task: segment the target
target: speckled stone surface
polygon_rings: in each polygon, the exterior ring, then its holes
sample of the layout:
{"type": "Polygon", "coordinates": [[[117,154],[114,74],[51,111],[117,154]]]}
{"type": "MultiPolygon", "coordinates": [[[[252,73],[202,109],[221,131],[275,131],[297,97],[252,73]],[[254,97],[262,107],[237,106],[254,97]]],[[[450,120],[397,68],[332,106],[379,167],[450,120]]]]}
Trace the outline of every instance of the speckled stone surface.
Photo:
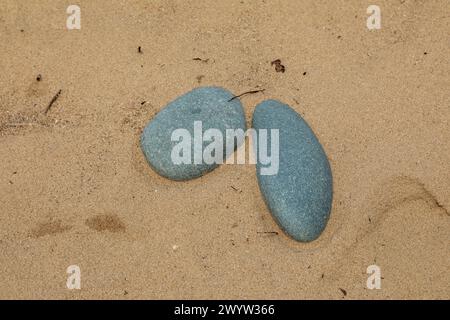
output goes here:
{"type": "MultiPolygon", "coordinates": [[[[141,148],[149,164],[156,172],[165,177],[174,180],[187,180],[199,177],[216,168],[219,164],[208,164],[204,162],[197,164],[174,164],[171,158],[171,151],[178,141],[171,141],[171,136],[174,130],[182,128],[187,129],[192,137],[192,159],[194,155],[194,121],[202,121],[202,128],[203,134],[207,129],[214,128],[220,130],[223,136],[223,141],[226,142],[226,129],[239,129],[246,130],[245,114],[238,98],[229,101],[234,95],[227,90],[217,87],[201,87],[193,90],[179,97],[164,108],[149,122],[143,131],[140,141],[141,148]]],[[[203,148],[210,143],[204,141],[203,148]]],[[[225,146],[224,142],[224,158],[226,157],[225,146]]]]}
{"type": "Polygon", "coordinates": [[[265,201],[274,218],[282,229],[295,240],[303,242],[309,242],[318,238],[325,228],[330,214],[332,202],[332,178],[331,169],[326,155],[318,139],[303,118],[287,105],[275,100],[267,100],[257,106],[253,116],[253,128],[258,129],[279,129],[279,170],[277,175],[260,175],[261,163],[257,162],[257,175],[259,186],[265,201]]]}

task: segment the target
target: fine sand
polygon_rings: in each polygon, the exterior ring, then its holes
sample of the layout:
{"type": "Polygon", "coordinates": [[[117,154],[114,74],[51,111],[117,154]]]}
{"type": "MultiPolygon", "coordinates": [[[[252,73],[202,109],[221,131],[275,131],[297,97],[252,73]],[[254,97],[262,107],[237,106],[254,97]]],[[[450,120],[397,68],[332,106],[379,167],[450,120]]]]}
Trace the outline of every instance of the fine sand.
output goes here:
{"type": "Polygon", "coordinates": [[[126,299],[157,298],[212,298],[299,299],[450,298],[450,125],[450,71],[449,54],[450,8],[448,1],[376,0],[381,9],[382,29],[369,31],[366,26],[367,8],[373,1],[226,0],[75,1],[81,8],[81,30],[66,30],[67,0],[2,0],[0,8],[0,298],[126,299]],[[225,165],[197,180],[176,183],[158,176],[146,163],[137,143],[143,126],[167,103],[197,86],[221,85],[235,94],[261,89],[265,91],[241,97],[249,124],[256,104],[269,97],[289,104],[308,121],[326,150],[334,174],[334,195],[331,218],[321,239],[308,244],[295,242],[281,232],[263,203],[253,165],[225,165]],[[381,268],[381,290],[367,290],[367,266],[375,264],[381,268]],[[81,290],[68,290],[66,268],[72,264],[81,267],[81,290]],[[61,93],[46,114],[48,104],[60,89],[61,93]]]}

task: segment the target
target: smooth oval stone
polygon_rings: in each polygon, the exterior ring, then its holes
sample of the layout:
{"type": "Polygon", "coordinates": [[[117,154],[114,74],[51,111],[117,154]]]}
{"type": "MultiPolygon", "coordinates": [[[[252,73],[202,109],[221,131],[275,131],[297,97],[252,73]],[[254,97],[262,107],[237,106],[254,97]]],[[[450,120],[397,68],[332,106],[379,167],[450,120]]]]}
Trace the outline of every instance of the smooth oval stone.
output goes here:
{"type": "Polygon", "coordinates": [[[270,129],[279,129],[279,166],[278,173],[273,175],[261,175],[262,164],[257,160],[257,175],[259,186],[266,204],[280,227],[289,235],[297,241],[308,242],[317,239],[325,228],[330,214],[332,202],[332,178],[331,169],[326,155],[318,139],[303,118],[287,105],[275,100],[267,100],[257,106],[253,116],[253,126],[259,133],[259,129],[268,129],[269,140],[267,149],[271,150],[270,129]]]}
{"type": "Polygon", "coordinates": [[[194,144],[194,122],[202,121],[202,130],[196,130],[202,134],[209,129],[218,129],[223,137],[223,159],[227,158],[226,144],[235,142],[234,138],[229,141],[226,136],[226,129],[246,129],[245,115],[240,101],[230,92],[222,88],[216,87],[201,87],[193,90],[177,98],[160,111],[146,126],[141,136],[140,144],[147,161],[156,172],[165,177],[174,180],[187,180],[199,177],[216,168],[219,164],[207,162],[201,157],[200,162],[194,163],[194,151],[201,153],[214,139],[198,144],[194,144]],[[171,141],[172,133],[177,129],[186,129],[191,134],[191,163],[175,164],[171,158],[172,150],[182,139],[175,141],[171,141]]]}

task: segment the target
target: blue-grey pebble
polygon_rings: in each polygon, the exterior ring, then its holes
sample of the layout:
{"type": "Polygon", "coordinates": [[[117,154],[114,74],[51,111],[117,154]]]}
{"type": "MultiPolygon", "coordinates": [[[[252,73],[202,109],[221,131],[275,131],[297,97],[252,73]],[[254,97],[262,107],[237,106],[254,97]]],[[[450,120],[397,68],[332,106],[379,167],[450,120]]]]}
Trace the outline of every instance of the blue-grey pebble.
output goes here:
{"type": "MultiPolygon", "coordinates": [[[[332,175],[330,165],[324,150],[313,131],[301,116],[286,104],[273,100],[266,100],[257,106],[254,113],[252,122],[255,129],[268,129],[270,138],[270,129],[279,129],[279,166],[278,173],[273,175],[261,175],[261,168],[266,167],[257,160],[257,176],[260,189],[267,206],[278,224],[285,232],[297,241],[309,242],[318,238],[325,228],[330,215],[332,203],[332,175]]],[[[267,149],[270,150],[270,140],[267,149]]]]}
{"type": "MultiPolygon", "coordinates": [[[[202,121],[202,134],[208,129],[218,129],[222,133],[224,143],[223,154],[226,158],[226,143],[232,143],[226,140],[226,129],[239,129],[246,130],[245,115],[240,100],[230,92],[220,87],[201,87],[193,90],[177,98],[161,110],[145,127],[141,136],[140,144],[147,161],[156,172],[165,177],[176,181],[193,179],[201,176],[217,167],[217,163],[211,164],[202,160],[199,164],[194,164],[194,122],[202,121]],[[172,150],[178,142],[170,140],[175,129],[187,129],[192,137],[192,145],[191,152],[192,164],[174,164],[171,157],[172,150]]],[[[204,148],[213,140],[202,143],[204,148]]]]}

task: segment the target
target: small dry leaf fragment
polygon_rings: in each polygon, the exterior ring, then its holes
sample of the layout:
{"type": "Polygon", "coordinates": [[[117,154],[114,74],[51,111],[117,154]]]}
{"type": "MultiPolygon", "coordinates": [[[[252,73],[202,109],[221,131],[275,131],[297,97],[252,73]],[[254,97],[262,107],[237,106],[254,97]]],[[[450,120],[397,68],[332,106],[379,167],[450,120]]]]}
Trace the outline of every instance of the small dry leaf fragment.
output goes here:
{"type": "Polygon", "coordinates": [[[285,71],[285,66],[282,64],[280,59],[278,59],[271,62],[272,67],[273,66],[275,66],[275,68],[276,72],[280,72],[284,73],[285,71]]]}

